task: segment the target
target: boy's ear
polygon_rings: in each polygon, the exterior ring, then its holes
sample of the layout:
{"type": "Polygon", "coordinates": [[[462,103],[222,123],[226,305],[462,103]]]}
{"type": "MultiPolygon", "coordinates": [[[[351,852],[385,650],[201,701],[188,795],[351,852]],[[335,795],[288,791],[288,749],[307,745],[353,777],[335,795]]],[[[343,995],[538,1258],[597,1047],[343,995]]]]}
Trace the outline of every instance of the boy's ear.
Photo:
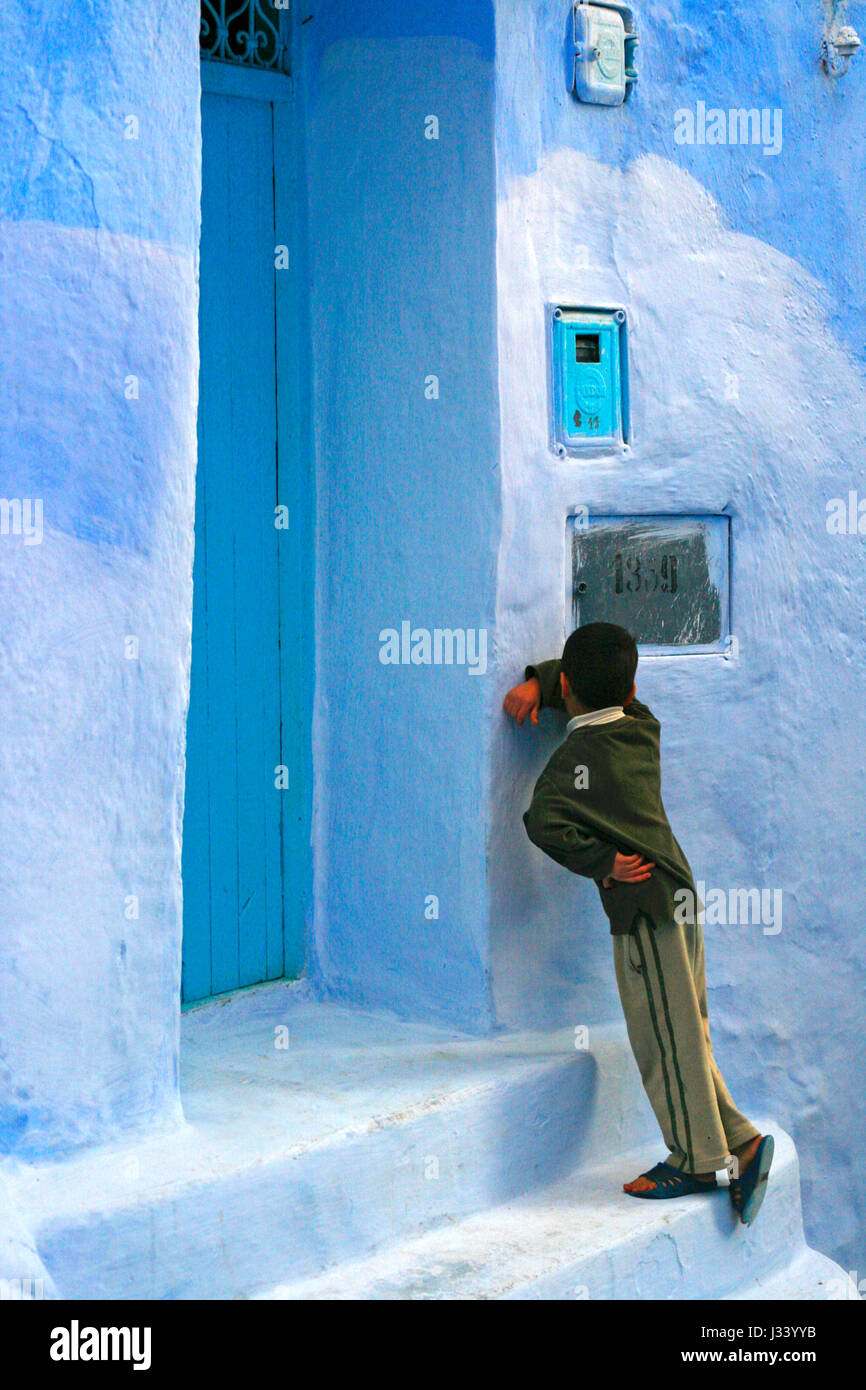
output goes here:
{"type": "Polygon", "coordinates": [[[635,697],[636,693],[636,684],[633,684],[631,691],[624,703],[624,707],[627,707],[635,697]]]}
{"type": "Polygon", "coordinates": [[[560,675],[561,689],[563,700],[571,696],[572,692],[567,678],[564,672],[561,671],[560,675]]]}

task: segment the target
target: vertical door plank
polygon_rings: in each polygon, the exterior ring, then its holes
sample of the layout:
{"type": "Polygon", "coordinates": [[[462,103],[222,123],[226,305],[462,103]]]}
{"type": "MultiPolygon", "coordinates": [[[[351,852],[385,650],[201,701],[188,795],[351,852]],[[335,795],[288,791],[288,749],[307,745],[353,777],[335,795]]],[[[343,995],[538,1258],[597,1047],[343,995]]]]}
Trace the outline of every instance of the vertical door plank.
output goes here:
{"type": "MultiPolygon", "coordinates": [[[[231,129],[231,187],[229,221],[235,282],[243,291],[228,304],[235,352],[232,375],[237,400],[244,402],[233,418],[236,644],[236,680],[238,759],[239,968],[241,983],[249,984],[268,978],[267,944],[268,886],[266,872],[266,821],[279,811],[273,769],[278,760],[278,708],[275,714],[269,692],[278,690],[279,619],[272,599],[278,585],[272,500],[276,467],[276,430],[274,320],[273,153],[270,103],[236,100],[238,111],[231,129]]],[[[278,898],[280,883],[271,886],[278,898]]]]}
{"type": "Polygon", "coordinates": [[[225,298],[236,291],[230,235],[223,234],[231,191],[231,133],[234,102],[229,98],[207,95],[203,98],[204,118],[213,131],[207,147],[210,165],[203,170],[203,179],[210,184],[212,218],[208,274],[209,291],[207,305],[203,298],[200,322],[202,360],[214,383],[205,430],[204,466],[207,470],[208,534],[206,585],[209,692],[210,857],[211,885],[211,993],[218,993],[236,987],[240,983],[238,930],[237,759],[234,565],[235,561],[232,439],[235,416],[245,408],[237,396],[233,374],[235,347],[225,298]]]}
{"type": "Polygon", "coordinates": [[[314,677],[313,650],[313,488],[306,462],[312,449],[307,430],[309,385],[305,344],[307,277],[303,244],[295,233],[302,192],[300,182],[302,153],[290,103],[274,103],[275,193],[276,242],[290,246],[291,268],[276,277],[278,392],[278,482],[280,502],[290,508],[290,525],[279,541],[282,716],[282,761],[290,767],[291,787],[282,799],[283,927],[285,974],[298,975],[304,967],[306,914],[312,891],[310,831],[312,792],[311,724],[314,677]]]}
{"type": "MultiPolygon", "coordinates": [[[[266,479],[263,498],[268,556],[268,585],[262,597],[262,620],[265,632],[277,634],[277,641],[270,646],[267,676],[262,689],[262,711],[268,738],[266,749],[266,804],[263,851],[266,892],[265,953],[268,978],[279,978],[287,973],[284,939],[284,889],[281,850],[283,802],[292,795],[293,768],[288,768],[289,788],[279,790],[275,784],[275,768],[285,763],[281,743],[282,702],[280,656],[282,636],[281,632],[279,556],[288,533],[275,528],[275,511],[279,502],[278,471],[279,448],[278,361],[276,346],[277,320],[277,286],[288,271],[273,269],[270,300],[274,323],[273,357],[273,417],[275,429],[273,467],[266,479]]],[[[270,105],[268,111],[268,136],[274,174],[269,205],[270,224],[268,232],[272,269],[274,264],[274,248],[284,239],[277,231],[274,201],[277,160],[286,157],[275,147],[274,106],[270,105]]]]}
{"type": "MultiPolygon", "coordinates": [[[[226,164],[227,112],[217,99],[206,97],[203,101],[202,138],[202,234],[200,264],[199,332],[201,349],[198,422],[198,462],[196,482],[196,535],[194,572],[191,686],[187,739],[183,861],[184,932],[183,941],[183,997],[185,1002],[207,997],[213,992],[211,954],[213,885],[211,871],[211,826],[220,769],[212,751],[210,666],[213,659],[208,618],[208,475],[213,489],[219,483],[218,452],[220,430],[224,423],[225,400],[220,389],[220,370],[226,359],[227,339],[220,313],[224,267],[220,238],[227,192],[226,164]]],[[[218,548],[221,539],[214,529],[212,544],[218,548]]]]}

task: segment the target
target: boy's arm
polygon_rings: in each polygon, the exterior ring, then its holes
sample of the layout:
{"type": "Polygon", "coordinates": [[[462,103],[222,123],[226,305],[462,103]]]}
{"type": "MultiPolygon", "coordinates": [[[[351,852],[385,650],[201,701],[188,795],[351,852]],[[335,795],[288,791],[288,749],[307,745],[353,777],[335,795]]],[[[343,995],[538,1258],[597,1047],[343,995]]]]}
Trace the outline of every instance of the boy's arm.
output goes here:
{"type": "MultiPolygon", "coordinates": [[[[562,668],[560,659],[553,659],[533,665],[528,665],[525,670],[525,679],[528,680],[534,677],[538,680],[541,692],[541,708],[565,709],[561,691],[560,676],[562,668]]],[[[636,718],[654,718],[650,709],[636,698],[632,698],[625,706],[626,712],[636,718]]]]}
{"type": "Polygon", "coordinates": [[[564,709],[560,683],[561,663],[559,659],[554,659],[527,666],[525,672],[525,679],[528,680],[534,677],[538,680],[541,691],[541,708],[564,709]]]}
{"type": "Polygon", "coordinates": [[[523,818],[528,837],[534,844],[555,861],[576,874],[602,881],[612,872],[617,855],[615,847],[584,831],[576,820],[567,799],[548,776],[542,775],[536,785],[531,804],[523,818]]]}

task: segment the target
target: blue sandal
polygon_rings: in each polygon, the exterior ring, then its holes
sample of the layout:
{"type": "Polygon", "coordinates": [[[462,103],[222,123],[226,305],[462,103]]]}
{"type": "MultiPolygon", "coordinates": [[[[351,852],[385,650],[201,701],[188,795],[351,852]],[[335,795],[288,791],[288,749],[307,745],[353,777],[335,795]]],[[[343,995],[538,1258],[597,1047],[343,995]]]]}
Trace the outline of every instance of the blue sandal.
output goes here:
{"type": "Polygon", "coordinates": [[[772,1136],[764,1136],[759,1144],[754,1157],[741,1177],[731,1179],[729,1183],[729,1192],[731,1201],[743,1224],[748,1225],[752,1224],[757,1216],[766,1194],[768,1177],[774,1154],[774,1140],[772,1136]]]}
{"type": "Polygon", "coordinates": [[[716,1190],[718,1185],[715,1177],[707,1181],[701,1181],[690,1174],[681,1172],[665,1162],[660,1162],[641,1176],[656,1183],[656,1187],[645,1191],[627,1192],[630,1196],[647,1199],[669,1199],[716,1190]]]}

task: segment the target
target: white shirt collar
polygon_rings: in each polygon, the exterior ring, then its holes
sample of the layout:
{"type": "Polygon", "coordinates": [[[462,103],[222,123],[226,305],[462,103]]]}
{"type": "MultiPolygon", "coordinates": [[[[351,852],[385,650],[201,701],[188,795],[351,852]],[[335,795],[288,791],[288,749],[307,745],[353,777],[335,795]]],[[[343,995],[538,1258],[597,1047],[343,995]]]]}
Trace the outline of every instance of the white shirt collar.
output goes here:
{"type": "Polygon", "coordinates": [[[568,735],[576,729],[592,725],[609,723],[625,717],[623,706],[613,706],[591,711],[574,717],[567,724],[568,735]]]}

